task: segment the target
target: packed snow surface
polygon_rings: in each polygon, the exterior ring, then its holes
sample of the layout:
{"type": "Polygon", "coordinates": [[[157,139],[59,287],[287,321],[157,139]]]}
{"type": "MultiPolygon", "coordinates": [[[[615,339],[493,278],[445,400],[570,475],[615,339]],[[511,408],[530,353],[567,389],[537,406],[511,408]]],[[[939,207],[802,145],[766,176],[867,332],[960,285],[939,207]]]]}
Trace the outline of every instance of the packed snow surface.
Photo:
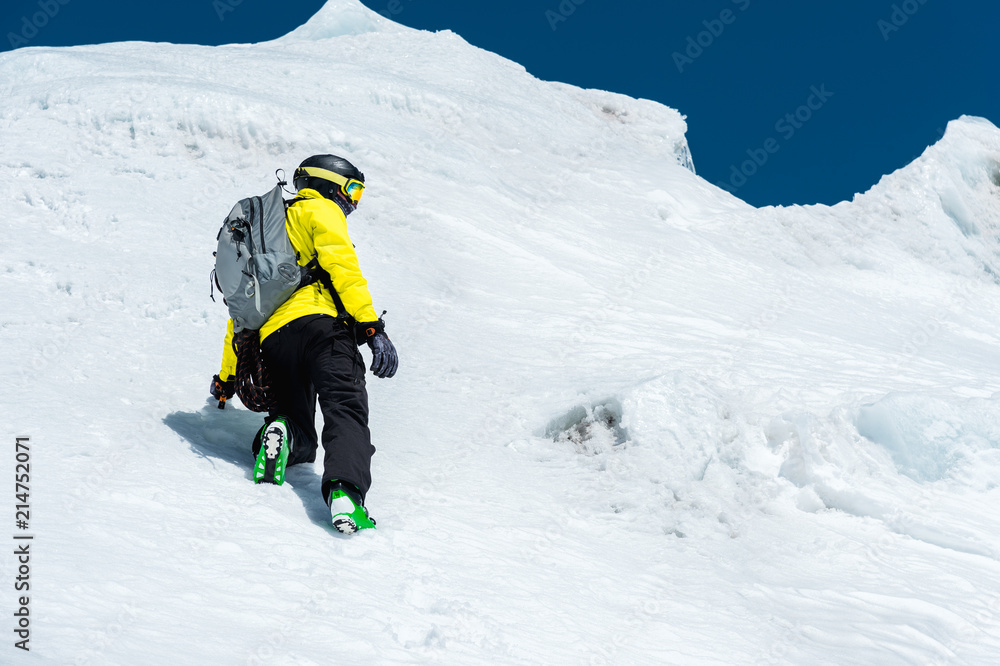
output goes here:
{"type": "Polygon", "coordinates": [[[31,653],[13,648],[15,548],[2,549],[3,663],[102,664],[570,664],[1000,664],[1000,241],[1000,131],[984,119],[962,117],[918,159],[840,205],[756,209],[694,175],[680,113],[652,102],[537,80],[516,64],[471,46],[451,32],[426,33],[392,24],[353,0],[331,0],[309,23],[275,42],[217,47],[132,43],[69,48],[26,48],[0,55],[0,286],[0,371],[6,474],[14,473],[14,437],[31,437],[31,653]],[[253,485],[248,443],[262,418],[234,403],[222,412],[205,399],[221,355],[226,309],[208,297],[217,229],[237,198],[270,190],[274,171],[326,151],[349,157],[366,173],[368,190],[349,226],[374,297],[401,357],[394,380],[368,379],[376,454],[368,503],[379,529],[347,538],[334,534],[319,492],[319,468],[294,466],[284,487],[253,485]]]}

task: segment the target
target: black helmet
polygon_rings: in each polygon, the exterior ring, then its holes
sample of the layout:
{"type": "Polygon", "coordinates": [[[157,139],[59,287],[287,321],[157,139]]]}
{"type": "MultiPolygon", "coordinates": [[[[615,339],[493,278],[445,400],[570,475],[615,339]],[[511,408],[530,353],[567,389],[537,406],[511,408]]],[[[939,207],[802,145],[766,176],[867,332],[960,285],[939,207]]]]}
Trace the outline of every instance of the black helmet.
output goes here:
{"type": "Polygon", "coordinates": [[[364,189],[364,174],[346,159],[333,155],[314,155],[303,161],[295,171],[293,183],[297,189],[309,188],[317,191],[324,197],[339,204],[347,215],[355,209],[364,189]]]}

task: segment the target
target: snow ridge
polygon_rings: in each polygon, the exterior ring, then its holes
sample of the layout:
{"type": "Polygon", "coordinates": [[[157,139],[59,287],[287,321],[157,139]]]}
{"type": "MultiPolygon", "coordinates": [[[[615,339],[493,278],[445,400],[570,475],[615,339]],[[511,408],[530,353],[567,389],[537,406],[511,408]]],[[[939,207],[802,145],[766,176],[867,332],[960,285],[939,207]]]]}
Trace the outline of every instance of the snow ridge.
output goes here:
{"type": "Polygon", "coordinates": [[[353,36],[376,32],[391,33],[404,31],[404,27],[389,20],[369,9],[357,0],[328,0],[320,10],[303,25],[271,43],[282,45],[296,41],[317,41],[346,36],[353,36]]]}

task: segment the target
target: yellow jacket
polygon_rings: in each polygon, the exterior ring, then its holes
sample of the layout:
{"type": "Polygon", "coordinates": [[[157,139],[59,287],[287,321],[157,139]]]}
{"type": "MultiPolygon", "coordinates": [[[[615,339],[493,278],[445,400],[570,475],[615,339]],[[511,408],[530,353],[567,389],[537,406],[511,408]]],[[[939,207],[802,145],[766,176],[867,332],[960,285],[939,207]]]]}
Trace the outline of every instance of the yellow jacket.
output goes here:
{"type": "Polygon", "coordinates": [[[233,341],[234,331],[232,318],[227,321],[227,330],[224,342],[222,365],[219,375],[220,381],[228,381],[235,376],[236,372],[237,358],[233,350],[233,341]]]}
{"type": "MultiPolygon", "coordinates": [[[[321,267],[328,272],[348,314],[360,322],[370,322],[378,319],[366,281],[361,272],[354,246],[348,234],[345,214],[337,204],[323,197],[313,189],[306,188],[298,191],[297,201],[288,208],[286,216],[286,230],[297,255],[299,264],[305,266],[316,256],[321,267]]],[[[319,281],[295,291],[271,316],[260,329],[261,342],[284,325],[301,317],[314,314],[327,314],[335,317],[339,314],[332,297],[319,281]]],[[[233,323],[229,320],[220,378],[225,381],[235,373],[236,357],[232,348],[233,323]]]]}

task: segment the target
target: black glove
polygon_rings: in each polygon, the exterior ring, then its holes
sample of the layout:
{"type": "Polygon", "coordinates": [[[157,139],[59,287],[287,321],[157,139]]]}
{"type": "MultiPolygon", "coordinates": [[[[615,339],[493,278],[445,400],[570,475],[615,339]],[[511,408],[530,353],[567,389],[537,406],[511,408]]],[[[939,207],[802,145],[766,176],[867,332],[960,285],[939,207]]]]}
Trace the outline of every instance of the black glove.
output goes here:
{"type": "Polygon", "coordinates": [[[370,369],[379,378],[392,378],[398,369],[398,357],[393,344],[384,331],[384,323],[380,320],[375,322],[361,322],[357,323],[355,331],[358,341],[366,341],[373,354],[373,361],[370,369]]]}
{"type": "Polygon", "coordinates": [[[227,400],[232,398],[235,392],[235,387],[234,378],[224,381],[220,380],[219,375],[214,375],[210,388],[210,392],[213,397],[221,400],[224,395],[227,400]]]}

